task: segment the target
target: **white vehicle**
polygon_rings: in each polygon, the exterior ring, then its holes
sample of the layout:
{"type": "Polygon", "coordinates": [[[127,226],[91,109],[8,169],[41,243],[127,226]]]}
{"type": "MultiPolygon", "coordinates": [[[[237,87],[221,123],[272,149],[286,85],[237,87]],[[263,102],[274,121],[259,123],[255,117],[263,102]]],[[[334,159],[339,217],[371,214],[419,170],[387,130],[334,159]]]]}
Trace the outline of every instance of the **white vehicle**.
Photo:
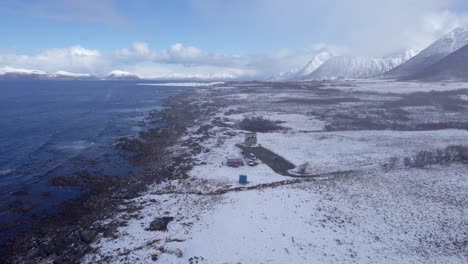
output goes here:
{"type": "Polygon", "coordinates": [[[248,152],[247,157],[252,160],[256,160],[257,159],[255,155],[253,153],[249,153],[248,152]]]}

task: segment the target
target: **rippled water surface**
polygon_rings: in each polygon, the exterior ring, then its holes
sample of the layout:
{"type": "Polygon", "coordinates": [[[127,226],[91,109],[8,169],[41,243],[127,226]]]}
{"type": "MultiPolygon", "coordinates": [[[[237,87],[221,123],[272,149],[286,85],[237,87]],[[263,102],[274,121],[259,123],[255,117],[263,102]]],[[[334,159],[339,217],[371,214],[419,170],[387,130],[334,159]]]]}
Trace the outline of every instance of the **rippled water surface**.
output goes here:
{"type": "Polygon", "coordinates": [[[180,92],[181,88],[161,86],[149,86],[139,85],[135,82],[78,81],[17,81],[13,82],[1,81],[0,87],[0,234],[4,235],[8,233],[12,224],[17,225],[24,221],[23,227],[27,228],[31,216],[43,214],[54,210],[56,205],[64,200],[79,196],[83,191],[75,187],[64,187],[50,186],[51,179],[58,176],[68,176],[84,169],[94,174],[126,176],[133,169],[126,161],[125,157],[112,146],[115,140],[123,136],[131,136],[154,125],[145,124],[145,119],[150,111],[160,109],[162,99],[180,92]]]}

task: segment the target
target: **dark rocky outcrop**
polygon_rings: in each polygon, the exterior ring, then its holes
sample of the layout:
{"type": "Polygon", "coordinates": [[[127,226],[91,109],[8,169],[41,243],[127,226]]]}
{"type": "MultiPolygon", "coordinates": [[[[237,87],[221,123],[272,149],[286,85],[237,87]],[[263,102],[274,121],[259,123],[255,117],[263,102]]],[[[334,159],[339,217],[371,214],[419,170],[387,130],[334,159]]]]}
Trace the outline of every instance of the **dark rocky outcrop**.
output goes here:
{"type": "Polygon", "coordinates": [[[161,218],[157,218],[150,223],[149,230],[156,231],[165,231],[167,230],[167,226],[170,222],[174,220],[174,217],[159,217],[161,218]]]}
{"type": "Polygon", "coordinates": [[[98,233],[96,231],[89,229],[84,229],[80,231],[80,237],[83,242],[89,244],[93,242],[96,237],[98,233]]]}

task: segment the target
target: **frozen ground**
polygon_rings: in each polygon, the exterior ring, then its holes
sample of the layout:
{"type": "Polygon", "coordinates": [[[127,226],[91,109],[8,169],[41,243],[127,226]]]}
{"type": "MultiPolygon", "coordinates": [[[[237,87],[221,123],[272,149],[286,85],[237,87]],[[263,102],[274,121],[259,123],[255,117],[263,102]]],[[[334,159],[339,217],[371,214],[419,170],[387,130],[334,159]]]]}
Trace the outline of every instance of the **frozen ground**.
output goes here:
{"type": "Polygon", "coordinates": [[[123,205],[121,213],[113,219],[108,219],[96,225],[119,223],[115,238],[100,237],[92,246],[95,252],[85,257],[85,263],[150,263],[308,263],[467,263],[466,213],[468,193],[468,165],[455,163],[445,166],[433,165],[418,169],[404,167],[402,160],[422,150],[442,149],[450,145],[468,146],[468,132],[465,125],[468,108],[466,84],[449,84],[442,86],[431,84],[353,81],[346,83],[232,83],[219,87],[199,89],[198,104],[208,99],[223,106],[217,113],[204,120],[202,126],[191,128],[183,140],[197,143],[201,148],[200,153],[193,157],[193,167],[187,179],[175,180],[153,186],[148,193],[123,205]],[[235,145],[242,142],[245,131],[238,125],[242,118],[260,116],[278,122],[284,129],[258,134],[259,144],[297,165],[307,162],[311,164],[309,174],[328,173],[351,170],[348,174],[338,173],[320,177],[295,179],[279,175],[262,162],[253,167],[228,168],[224,165],[227,158],[242,158],[242,152],[235,145]],[[165,232],[147,230],[151,221],[160,216],[174,216],[165,232]],[[248,176],[249,184],[244,186],[237,183],[240,173],[248,176]],[[381,167],[392,158],[398,160],[397,165],[391,169],[381,167]],[[432,90],[444,91],[435,94],[432,90]]]}
{"type": "Polygon", "coordinates": [[[468,168],[455,167],[448,169],[397,171],[390,173],[371,173],[347,178],[317,181],[273,189],[226,194],[225,201],[204,217],[193,229],[191,239],[178,245],[189,256],[202,256],[210,263],[388,263],[463,263],[464,259],[463,253],[465,236],[463,211],[461,207],[466,200],[467,176],[468,168]]]}

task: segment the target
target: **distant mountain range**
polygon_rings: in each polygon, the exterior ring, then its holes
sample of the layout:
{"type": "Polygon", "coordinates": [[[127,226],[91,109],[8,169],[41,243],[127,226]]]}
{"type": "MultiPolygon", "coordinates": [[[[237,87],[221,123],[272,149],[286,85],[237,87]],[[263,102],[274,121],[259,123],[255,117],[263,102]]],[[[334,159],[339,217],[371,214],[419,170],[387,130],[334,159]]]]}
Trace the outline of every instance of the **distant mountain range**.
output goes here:
{"type": "MultiPolygon", "coordinates": [[[[463,81],[468,81],[468,47],[468,25],[457,28],[445,35],[423,50],[409,49],[399,53],[379,58],[338,55],[326,48],[317,51],[314,55],[306,64],[272,76],[268,79],[274,81],[296,81],[319,80],[350,79],[376,78],[402,80],[444,81],[442,80],[463,81]]],[[[5,66],[0,68],[0,80],[141,80],[137,75],[123,71],[115,70],[104,76],[89,74],[58,71],[53,73],[37,70],[21,69],[5,66]]],[[[176,75],[165,78],[170,80],[187,79],[176,75]]],[[[190,79],[203,80],[203,78],[188,78],[190,79]]]]}
{"type": "Polygon", "coordinates": [[[8,67],[2,67],[0,70],[0,80],[137,80],[141,79],[138,76],[131,73],[117,70],[111,72],[106,76],[99,76],[91,74],[75,73],[63,71],[59,71],[52,73],[36,70],[23,69],[8,67]]]}
{"type": "Polygon", "coordinates": [[[373,77],[378,78],[410,80],[466,80],[468,61],[466,58],[466,45],[468,45],[468,25],[457,28],[442,37],[425,49],[421,51],[416,49],[408,49],[403,52],[381,58],[377,58],[350,56],[337,56],[326,50],[322,50],[309,61],[305,67],[274,76],[272,80],[322,80],[345,79],[360,79],[373,77]]]}
{"type": "Polygon", "coordinates": [[[338,79],[356,79],[372,77],[382,74],[394,68],[414,56],[418,52],[415,50],[407,50],[399,54],[382,58],[357,57],[355,56],[336,56],[331,58],[325,62],[313,72],[303,77],[304,80],[321,80],[325,79],[329,80],[338,79]]]}
{"type": "Polygon", "coordinates": [[[383,58],[376,58],[352,56],[335,55],[331,52],[325,49],[318,53],[309,61],[305,67],[273,76],[272,80],[323,80],[346,79],[355,79],[373,77],[384,73],[392,69],[416,55],[419,51],[411,48],[403,52],[383,58]]]}

